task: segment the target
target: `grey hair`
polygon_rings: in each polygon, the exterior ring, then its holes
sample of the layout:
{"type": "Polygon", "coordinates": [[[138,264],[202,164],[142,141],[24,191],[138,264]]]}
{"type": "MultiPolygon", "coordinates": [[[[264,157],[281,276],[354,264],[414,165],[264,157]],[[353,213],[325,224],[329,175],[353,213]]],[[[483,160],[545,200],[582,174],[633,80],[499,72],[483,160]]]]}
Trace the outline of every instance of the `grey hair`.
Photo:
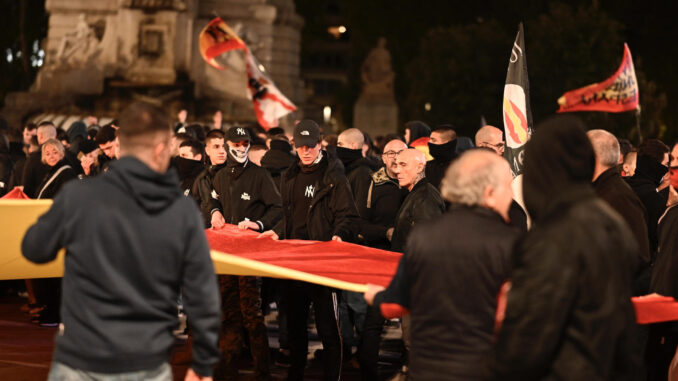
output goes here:
{"type": "Polygon", "coordinates": [[[619,142],[615,136],[609,132],[601,129],[595,129],[587,132],[587,134],[592,145],[596,156],[596,160],[603,166],[610,167],[617,165],[621,154],[619,142]]]}
{"type": "MultiPolygon", "coordinates": [[[[60,152],[62,156],[65,156],[65,148],[62,143],[58,140],[54,139],[48,139],[48,140],[44,142],[42,146],[42,150],[44,151],[44,147],[50,145],[54,147],[60,152]]],[[[41,161],[44,163],[44,160],[41,161]]]]}
{"type": "Polygon", "coordinates": [[[473,149],[468,151],[463,154],[448,167],[444,178],[441,183],[441,194],[443,198],[451,203],[471,206],[484,205],[484,192],[487,187],[499,187],[501,179],[501,172],[508,169],[507,163],[493,152],[488,152],[485,150],[473,149]]]}

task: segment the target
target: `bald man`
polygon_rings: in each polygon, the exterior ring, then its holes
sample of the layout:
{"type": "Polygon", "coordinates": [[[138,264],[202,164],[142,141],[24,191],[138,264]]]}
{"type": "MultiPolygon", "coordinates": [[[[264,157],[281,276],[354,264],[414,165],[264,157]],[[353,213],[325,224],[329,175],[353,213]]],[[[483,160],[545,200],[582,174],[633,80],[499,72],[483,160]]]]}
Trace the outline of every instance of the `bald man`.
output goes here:
{"type": "Polygon", "coordinates": [[[595,165],[593,179],[593,185],[597,196],[607,202],[625,220],[632,232],[638,244],[639,268],[634,271],[636,275],[634,286],[634,295],[644,295],[648,293],[649,285],[649,274],[650,248],[647,230],[646,213],[642,202],[620,175],[618,165],[620,154],[620,146],[616,137],[607,131],[600,129],[596,129],[586,132],[595,152],[595,165]]]}
{"type": "Polygon", "coordinates": [[[400,186],[409,192],[397,214],[393,230],[389,229],[391,237],[391,251],[402,252],[409,232],[416,223],[434,218],[442,214],[445,209],[444,202],[438,190],[428,182],[425,177],[426,157],[424,153],[416,149],[408,149],[401,152],[396,159],[397,166],[395,171],[400,186]]]}
{"type": "Polygon", "coordinates": [[[369,284],[364,298],[389,318],[405,311],[393,307],[393,303],[409,309],[411,322],[411,351],[409,359],[409,375],[413,380],[480,380],[485,355],[492,347],[497,298],[501,285],[508,278],[513,247],[518,235],[506,222],[509,206],[512,200],[511,175],[508,163],[500,157],[484,150],[471,150],[459,157],[448,169],[441,185],[443,197],[452,204],[450,211],[442,216],[416,225],[407,241],[407,245],[396,274],[387,289],[369,284]]]}
{"type": "Polygon", "coordinates": [[[380,167],[363,156],[364,135],[358,128],[351,128],[344,131],[338,136],[337,141],[336,153],[338,158],[342,163],[344,167],[346,176],[350,186],[360,216],[365,218],[367,211],[365,206],[371,178],[371,174],[380,167]]]}
{"type": "Polygon", "coordinates": [[[501,130],[496,127],[489,125],[487,125],[480,128],[477,132],[475,136],[475,143],[477,147],[484,147],[489,148],[495,151],[498,155],[503,155],[505,148],[505,144],[503,140],[503,135],[501,130]]]}

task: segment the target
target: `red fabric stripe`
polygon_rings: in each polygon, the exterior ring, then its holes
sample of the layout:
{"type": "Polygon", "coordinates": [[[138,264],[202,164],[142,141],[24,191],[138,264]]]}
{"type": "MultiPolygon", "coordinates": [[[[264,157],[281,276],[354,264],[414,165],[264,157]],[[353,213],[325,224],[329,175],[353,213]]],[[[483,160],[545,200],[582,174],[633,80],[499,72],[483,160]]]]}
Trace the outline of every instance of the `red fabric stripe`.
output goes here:
{"type": "Polygon", "coordinates": [[[380,311],[383,317],[387,319],[390,319],[403,316],[409,314],[409,310],[401,305],[394,303],[382,303],[380,306],[380,311]]]}

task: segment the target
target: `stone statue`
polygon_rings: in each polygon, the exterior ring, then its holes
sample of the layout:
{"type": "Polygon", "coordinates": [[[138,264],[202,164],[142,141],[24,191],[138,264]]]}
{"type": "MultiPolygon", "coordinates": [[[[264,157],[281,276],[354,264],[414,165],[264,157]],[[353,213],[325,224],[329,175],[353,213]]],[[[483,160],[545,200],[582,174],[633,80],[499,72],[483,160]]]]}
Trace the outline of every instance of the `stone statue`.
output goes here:
{"type": "Polygon", "coordinates": [[[393,98],[394,94],[394,73],[391,66],[391,56],[386,47],[386,39],[382,37],[378,41],[377,46],[371,50],[361,67],[361,77],[363,84],[362,96],[385,98],[393,98]]]}
{"type": "Polygon", "coordinates": [[[87,23],[85,14],[80,14],[74,31],[66,34],[62,39],[59,47],[52,63],[58,67],[66,66],[67,67],[76,67],[81,66],[87,63],[93,58],[100,53],[101,49],[99,42],[96,37],[93,28],[87,23]]]}

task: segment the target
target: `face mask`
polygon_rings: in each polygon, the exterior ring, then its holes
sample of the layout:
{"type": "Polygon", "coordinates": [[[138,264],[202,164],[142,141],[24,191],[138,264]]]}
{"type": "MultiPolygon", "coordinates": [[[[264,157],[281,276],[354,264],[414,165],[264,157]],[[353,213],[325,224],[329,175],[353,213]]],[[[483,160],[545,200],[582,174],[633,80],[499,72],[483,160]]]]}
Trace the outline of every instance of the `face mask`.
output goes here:
{"type": "Polygon", "coordinates": [[[358,159],[362,158],[362,150],[358,149],[351,149],[337,146],[336,149],[337,157],[341,160],[344,165],[358,159]]]}
{"type": "Polygon", "coordinates": [[[236,162],[241,164],[245,162],[247,159],[248,155],[249,146],[245,147],[231,147],[229,146],[228,150],[229,154],[236,162]]]}
{"type": "Polygon", "coordinates": [[[670,181],[670,185],[675,189],[678,190],[678,167],[671,167],[669,170],[670,181]]]}
{"type": "Polygon", "coordinates": [[[456,139],[449,142],[442,144],[438,144],[428,143],[429,150],[429,154],[436,159],[444,160],[453,158],[455,154],[456,143],[456,139]]]}

